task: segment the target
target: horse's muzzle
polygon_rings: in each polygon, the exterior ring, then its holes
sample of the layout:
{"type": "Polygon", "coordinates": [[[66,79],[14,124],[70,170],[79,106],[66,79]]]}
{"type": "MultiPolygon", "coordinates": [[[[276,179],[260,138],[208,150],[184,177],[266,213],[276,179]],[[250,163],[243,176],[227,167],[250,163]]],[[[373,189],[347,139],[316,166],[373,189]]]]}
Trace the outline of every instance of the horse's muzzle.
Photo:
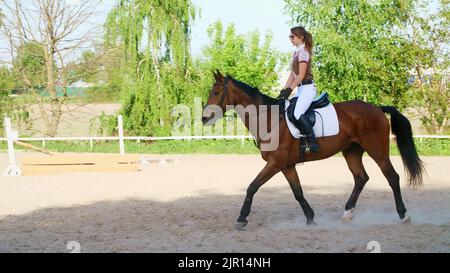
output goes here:
{"type": "MultiPolygon", "coordinates": [[[[208,122],[214,118],[215,114],[216,113],[212,112],[207,116],[206,116],[204,112],[204,115],[202,117],[202,121],[203,125],[206,125],[208,122]]],[[[212,124],[207,124],[210,125],[212,124]]]]}

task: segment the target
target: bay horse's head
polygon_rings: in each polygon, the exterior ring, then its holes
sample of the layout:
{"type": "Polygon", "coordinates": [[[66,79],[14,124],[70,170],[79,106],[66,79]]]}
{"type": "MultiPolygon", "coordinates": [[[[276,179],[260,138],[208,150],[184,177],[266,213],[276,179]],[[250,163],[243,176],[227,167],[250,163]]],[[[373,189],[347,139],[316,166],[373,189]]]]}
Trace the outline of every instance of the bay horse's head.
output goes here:
{"type": "Polygon", "coordinates": [[[223,115],[226,111],[226,105],[234,105],[233,101],[234,93],[234,88],[230,85],[231,79],[227,76],[224,77],[218,69],[217,71],[213,71],[215,82],[212,87],[208,97],[207,104],[203,107],[202,120],[203,124],[212,125],[219,119],[223,117],[218,115],[217,117],[218,113],[223,115]]]}

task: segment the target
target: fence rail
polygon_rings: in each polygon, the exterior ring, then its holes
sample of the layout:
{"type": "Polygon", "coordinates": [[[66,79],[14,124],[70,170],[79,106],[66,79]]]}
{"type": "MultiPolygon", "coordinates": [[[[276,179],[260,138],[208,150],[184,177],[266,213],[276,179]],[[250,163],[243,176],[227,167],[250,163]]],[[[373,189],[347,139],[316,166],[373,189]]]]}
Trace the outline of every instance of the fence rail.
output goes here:
{"type": "MultiPolygon", "coordinates": [[[[220,139],[253,139],[253,137],[249,135],[237,135],[233,136],[215,135],[208,136],[176,136],[154,137],[132,136],[124,136],[122,140],[147,141],[170,140],[194,140],[211,139],[215,140],[220,139]]],[[[43,137],[17,138],[17,140],[22,141],[114,141],[112,140],[118,141],[121,139],[119,136],[107,137],[97,137],[43,137]]],[[[414,135],[413,138],[422,139],[450,139],[450,135],[414,135]]],[[[0,141],[7,141],[7,138],[0,138],[0,141]]],[[[395,136],[391,134],[390,138],[395,138],[395,136]]]]}
{"type": "MultiPolygon", "coordinates": [[[[246,139],[254,139],[251,135],[232,136],[215,135],[211,136],[178,136],[156,137],[129,136],[119,137],[121,136],[111,137],[46,137],[16,138],[15,140],[26,142],[33,141],[38,141],[42,142],[42,147],[45,148],[47,141],[89,141],[91,150],[93,149],[94,141],[119,141],[120,151],[121,155],[125,153],[125,145],[124,141],[128,140],[140,142],[141,141],[150,141],[173,140],[188,140],[186,141],[195,140],[209,139],[216,140],[222,139],[237,140],[241,140],[241,143],[244,144],[246,139]]],[[[0,138],[0,141],[8,141],[8,138],[0,138]]]]}
{"type": "MultiPolygon", "coordinates": [[[[219,139],[240,140],[243,145],[246,139],[255,139],[250,135],[220,135],[198,136],[176,136],[154,137],[132,136],[123,136],[123,129],[122,116],[118,116],[119,136],[109,137],[41,137],[19,138],[17,132],[13,132],[11,127],[10,120],[6,122],[7,118],[5,118],[5,124],[9,124],[5,128],[6,138],[0,138],[0,141],[10,141],[11,143],[7,146],[13,146],[11,141],[16,140],[25,142],[30,141],[38,141],[42,142],[42,147],[45,148],[46,142],[49,141],[89,141],[91,150],[93,149],[94,141],[119,141],[120,154],[125,154],[125,146],[124,141],[128,140],[140,142],[141,141],[150,141],[173,140],[201,140],[208,139],[217,140],[219,139]],[[8,138],[9,134],[11,138],[8,138]]],[[[422,142],[423,139],[450,139],[450,135],[415,135],[414,138],[418,138],[422,142]]],[[[392,134],[390,137],[395,138],[392,134]]]]}
{"type": "MultiPolygon", "coordinates": [[[[119,141],[119,146],[121,153],[125,153],[125,143],[122,141],[137,141],[138,143],[142,141],[151,141],[174,140],[185,140],[189,141],[194,140],[225,140],[223,139],[232,140],[241,140],[241,143],[244,144],[246,139],[254,139],[253,136],[247,135],[226,136],[220,135],[211,135],[209,136],[177,136],[155,137],[131,136],[125,136],[122,138],[118,136],[112,137],[41,137],[20,138],[15,139],[17,140],[25,142],[33,141],[37,141],[41,142],[42,149],[46,147],[46,142],[51,141],[88,141],[90,144],[90,149],[93,150],[94,142],[99,141],[119,141]]],[[[417,139],[421,142],[425,139],[450,139],[450,135],[414,135],[413,137],[417,139]]],[[[7,138],[0,138],[0,141],[7,141],[7,138]]],[[[395,136],[391,134],[390,138],[395,138],[395,136]]]]}
{"type": "MultiPolygon", "coordinates": [[[[207,139],[252,139],[253,137],[248,135],[236,136],[210,135],[212,136],[177,136],[155,137],[129,136],[124,136],[123,139],[126,140],[146,141],[169,140],[184,140],[207,139]]],[[[85,141],[92,140],[97,141],[120,140],[121,138],[117,136],[112,137],[41,137],[21,138],[17,138],[17,140],[24,141],[67,141],[65,140],[72,141],[85,141]]],[[[8,138],[0,138],[0,141],[6,141],[8,138]]]]}
{"type": "MultiPolygon", "coordinates": [[[[244,144],[246,139],[255,139],[250,135],[236,135],[232,136],[220,135],[198,136],[177,136],[155,137],[129,136],[124,136],[123,131],[122,116],[118,116],[119,136],[109,137],[40,137],[20,138],[17,131],[12,131],[11,121],[10,118],[4,117],[5,133],[6,138],[0,138],[0,141],[7,141],[9,162],[9,166],[5,173],[5,176],[19,176],[23,174],[20,168],[16,163],[16,160],[14,147],[14,143],[31,147],[36,150],[42,151],[42,149],[29,144],[24,143],[20,144],[19,142],[40,141],[42,142],[42,148],[45,148],[46,141],[89,141],[91,152],[93,149],[94,141],[119,141],[119,146],[120,154],[125,154],[125,140],[138,141],[136,142],[145,141],[178,140],[194,140],[211,139],[215,140],[222,139],[231,139],[241,140],[242,144],[244,144]]],[[[450,135],[415,135],[414,138],[418,138],[421,143],[423,139],[450,139],[450,135]]],[[[392,134],[390,137],[395,138],[392,134]]]]}

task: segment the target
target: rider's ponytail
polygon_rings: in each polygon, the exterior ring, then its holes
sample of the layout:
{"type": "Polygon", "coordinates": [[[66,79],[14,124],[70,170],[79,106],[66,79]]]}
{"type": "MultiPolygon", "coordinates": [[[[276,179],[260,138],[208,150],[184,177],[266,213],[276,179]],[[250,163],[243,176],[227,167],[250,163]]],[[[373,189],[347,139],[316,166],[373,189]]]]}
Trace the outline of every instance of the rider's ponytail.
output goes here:
{"type": "Polygon", "coordinates": [[[313,50],[312,52],[313,44],[313,38],[311,33],[306,31],[305,38],[305,47],[309,52],[312,56],[313,54],[313,50]]]}

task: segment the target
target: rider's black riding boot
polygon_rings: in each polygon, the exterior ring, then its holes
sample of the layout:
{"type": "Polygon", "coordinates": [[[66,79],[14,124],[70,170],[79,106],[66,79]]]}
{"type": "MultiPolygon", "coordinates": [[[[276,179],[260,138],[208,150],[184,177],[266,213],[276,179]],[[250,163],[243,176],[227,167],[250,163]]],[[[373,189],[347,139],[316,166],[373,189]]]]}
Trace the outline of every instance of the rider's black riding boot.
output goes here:
{"type": "Polygon", "coordinates": [[[301,115],[298,121],[300,128],[301,133],[306,136],[306,141],[307,149],[309,148],[310,151],[317,152],[319,151],[319,145],[317,144],[315,135],[313,129],[309,120],[306,115],[301,115]]]}

